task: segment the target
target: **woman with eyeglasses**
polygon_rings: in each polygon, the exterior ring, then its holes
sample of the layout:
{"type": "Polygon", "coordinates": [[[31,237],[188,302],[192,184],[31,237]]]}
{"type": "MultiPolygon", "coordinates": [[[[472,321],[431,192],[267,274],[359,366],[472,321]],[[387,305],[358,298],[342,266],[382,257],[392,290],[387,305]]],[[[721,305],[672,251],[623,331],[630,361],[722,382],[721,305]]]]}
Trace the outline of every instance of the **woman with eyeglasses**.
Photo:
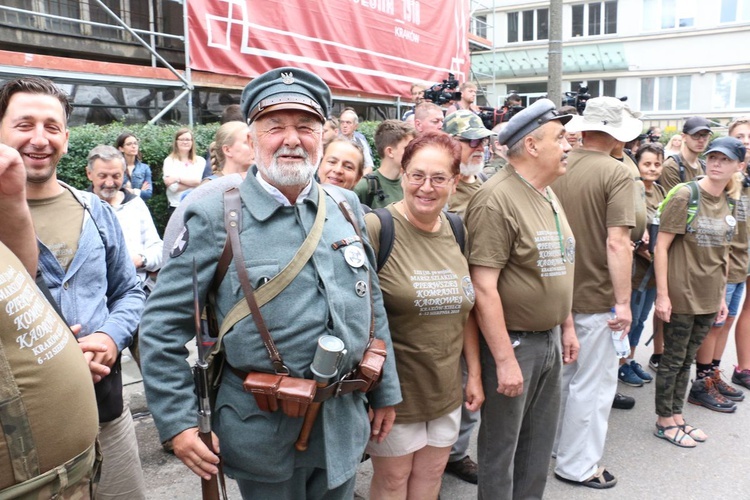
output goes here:
{"type": "Polygon", "coordinates": [[[150,166],[141,161],[141,154],[139,148],[139,141],[135,135],[130,132],[123,132],[116,140],[115,147],[124,155],[126,162],[126,169],[125,176],[123,180],[123,187],[130,193],[138,195],[145,201],[152,197],[152,174],[150,166]]]}
{"type": "Polygon", "coordinates": [[[196,150],[192,131],[187,128],[181,128],[176,132],[170,155],[163,162],[163,180],[165,184],[169,206],[168,213],[170,217],[187,191],[199,185],[201,181],[206,162],[204,158],[196,155],[196,150]]]}
{"type": "MultiPolygon", "coordinates": [[[[390,255],[378,272],[393,343],[403,400],[396,408],[396,419],[390,434],[382,441],[372,438],[366,452],[371,455],[374,469],[370,492],[371,498],[405,498],[436,499],[439,493],[442,475],[452,446],[458,437],[463,396],[460,360],[462,350],[468,366],[469,377],[466,388],[466,407],[473,411],[478,410],[484,399],[480,375],[477,326],[470,312],[474,304],[474,292],[467,262],[443,208],[456,189],[461,156],[459,144],[445,133],[427,133],[415,139],[406,146],[402,159],[402,186],[405,198],[384,208],[392,219],[394,239],[390,255]]],[[[369,238],[377,255],[381,244],[381,220],[375,212],[365,217],[369,238]]]]}

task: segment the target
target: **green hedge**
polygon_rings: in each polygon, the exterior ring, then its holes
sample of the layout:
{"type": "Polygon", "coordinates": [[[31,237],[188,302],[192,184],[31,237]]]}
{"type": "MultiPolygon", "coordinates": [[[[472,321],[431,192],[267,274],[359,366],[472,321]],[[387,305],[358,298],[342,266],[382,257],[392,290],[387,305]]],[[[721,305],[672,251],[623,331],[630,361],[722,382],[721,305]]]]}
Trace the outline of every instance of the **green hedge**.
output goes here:
{"type": "MultiPolygon", "coordinates": [[[[79,189],[87,189],[90,184],[85,173],[86,159],[91,149],[100,144],[114,145],[117,137],[124,131],[132,132],[139,140],[143,162],[151,167],[153,182],[153,196],[147,203],[151,211],[158,230],[161,234],[167,222],[167,203],[165,189],[161,179],[163,160],[168,156],[176,131],[184,125],[124,125],[116,122],[105,126],[87,125],[71,128],[67,155],[62,158],[58,166],[58,178],[79,189]]],[[[214,123],[206,125],[198,125],[193,128],[198,155],[204,156],[220,124],[214,123]]],[[[362,122],[358,129],[366,136],[371,147],[376,168],[380,162],[375,147],[373,137],[379,122],[362,122]]]]}
{"type": "MultiPolygon", "coordinates": [[[[147,203],[151,211],[158,230],[161,234],[167,222],[167,202],[164,185],[161,180],[163,160],[168,156],[176,131],[184,125],[166,125],[162,126],[144,125],[124,125],[116,122],[105,126],[87,125],[71,128],[67,155],[62,158],[58,166],[58,178],[80,189],[87,189],[90,184],[86,176],[86,158],[93,147],[103,144],[114,146],[116,138],[124,131],[132,132],[139,140],[143,162],[149,165],[152,171],[153,189],[153,196],[147,203]]],[[[215,124],[199,125],[193,128],[198,155],[204,156],[212,140],[219,125],[215,124]]]]}

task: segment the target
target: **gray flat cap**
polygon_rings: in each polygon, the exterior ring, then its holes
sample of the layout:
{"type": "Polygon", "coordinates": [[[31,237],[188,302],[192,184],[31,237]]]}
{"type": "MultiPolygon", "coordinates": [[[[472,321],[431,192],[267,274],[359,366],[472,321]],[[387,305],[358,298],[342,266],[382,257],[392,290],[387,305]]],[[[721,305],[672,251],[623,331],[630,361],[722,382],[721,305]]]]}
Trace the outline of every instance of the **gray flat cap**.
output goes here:
{"type": "Polygon", "coordinates": [[[267,112],[284,109],[298,109],[315,114],[323,123],[328,116],[331,105],[331,95],[329,87],[320,77],[308,71],[291,67],[284,67],[269,71],[252,80],[242,92],[240,105],[245,120],[249,124],[267,112]]]}
{"type": "Polygon", "coordinates": [[[500,132],[498,136],[498,142],[502,145],[511,146],[533,131],[547,123],[554,120],[559,120],[564,126],[572,117],[572,115],[561,115],[557,114],[555,104],[549,99],[544,98],[538,100],[528,107],[514,115],[500,132]]]}

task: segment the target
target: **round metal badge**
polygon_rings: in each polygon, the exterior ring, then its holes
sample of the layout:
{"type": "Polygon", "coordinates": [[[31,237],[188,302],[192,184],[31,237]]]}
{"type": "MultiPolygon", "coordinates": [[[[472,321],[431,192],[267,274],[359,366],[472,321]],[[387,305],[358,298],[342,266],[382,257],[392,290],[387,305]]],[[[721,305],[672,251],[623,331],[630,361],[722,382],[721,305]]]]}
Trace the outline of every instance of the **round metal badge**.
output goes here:
{"type": "Polygon", "coordinates": [[[365,255],[364,251],[360,248],[356,246],[351,245],[344,248],[344,257],[346,261],[350,266],[355,268],[359,268],[363,266],[365,262],[365,255]]]}

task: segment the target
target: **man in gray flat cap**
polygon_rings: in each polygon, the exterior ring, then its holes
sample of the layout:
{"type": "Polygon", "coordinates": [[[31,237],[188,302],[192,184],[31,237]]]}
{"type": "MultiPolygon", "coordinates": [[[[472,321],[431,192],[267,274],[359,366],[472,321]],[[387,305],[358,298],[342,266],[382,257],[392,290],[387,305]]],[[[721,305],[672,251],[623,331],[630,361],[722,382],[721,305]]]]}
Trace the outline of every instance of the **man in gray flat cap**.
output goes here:
{"type": "MultiPolygon", "coordinates": [[[[220,443],[224,471],[237,480],[243,498],[317,498],[344,499],[353,497],[355,473],[368,439],[382,440],[390,431],[401,396],[381,293],[374,273],[375,263],[354,193],[335,191],[328,195],[313,178],[321,155],[322,128],[331,104],[330,89],[317,75],[290,67],[271,70],[248,83],[240,100],[256,162],[239,188],[194,200],[185,212],[185,228],[176,242],[143,317],[141,334],[144,381],[149,404],[162,440],[172,439],[175,455],[204,480],[217,473],[218,458],[199,438],[196,423],[196,406],[184,345],[195,334],[191,280],[193,262],[197,263],[198,299],[203,305],[211,291],[225,361],[213,411],[214,447],[220,443]],[[281,399],[290,380],[299,388],[314,378],[311,369],[320,337],[327,336],[325,345],[346,349],[328,382],[336,384],[316,391],[314,400],[323,404],[313,421],[306,452],[298,441],[305,418],[300,416],[294,399],[281,399]],[[365,394],[362,378],[353,374],[373,336],[384,341],[387,354],[380,386],[365,394]],[[258,373],[278,382],[278,394],[257,397],[243,390],[243,384],[259,380],[258,373]],[[249,302],[248,297],[256,297],[260,314],[233,314],[249,302]],[[228,232],[233,242],[229,266],[221,264],[228,232]],[[279,292],[262,305],[271,288],[279,292]],[[365,400],[375,412],[370,423],[365,400]],[[341,210],[339,203],[351,205],[352,213],[341,210]],[[232,195],[239,195],[238,208],[233,208],[232,195]],[[252,287],[257,293],[242,293],[252,287]]],[[[273,383],[255,388],[274,389],[273,383]]]]}
{"type": "Polygon", "coordinates": [[[621,100],[611,97],[597,97],[588,101],[583,116],[574,116],[566,126],[568,132],[582,132],[583,145],[570,152],[568,172],[552,184],[567,215],[577,243],[578,256],[575,271],[572,312],[576,331],[581,347],[579,359],[563,368],[562,409],[557,433],[555,477],[572,484],[600,489],[614,487],[617,479],[599,463],[603,455],[609,415],[616,394],[618,360],[611,332],[622,332],[621,337],[629,331],[632,316],[630,307],[632,252],[630,231],[635,225],[635,184],[631,176],[619,161],[609,156],[617,143],[630,140],[642,130],[642,124],[621,100]]]}
{"type": "Polygon", "coordinates": [[[476,316],[483,335],[480,341],[482,380],[486,398],[482,411],[478,442],[479,476],[478,497],[488,499],[543,498],[559,410],[562,363],[574,363],[578,354],[578,345],[570,314],[572,304],[575,242],[564,212],[549,185],[566,171],[567,153],[571,148],[565,138],[565,124],[571,119],[571,115],[558,115],[551,100],[541,99],[513,117],[498,136],[499,144],[507,146],[508,165],[488,180],[470,201],[465,218],[468,234],[467,256],[476,293],[476,316]]]}

